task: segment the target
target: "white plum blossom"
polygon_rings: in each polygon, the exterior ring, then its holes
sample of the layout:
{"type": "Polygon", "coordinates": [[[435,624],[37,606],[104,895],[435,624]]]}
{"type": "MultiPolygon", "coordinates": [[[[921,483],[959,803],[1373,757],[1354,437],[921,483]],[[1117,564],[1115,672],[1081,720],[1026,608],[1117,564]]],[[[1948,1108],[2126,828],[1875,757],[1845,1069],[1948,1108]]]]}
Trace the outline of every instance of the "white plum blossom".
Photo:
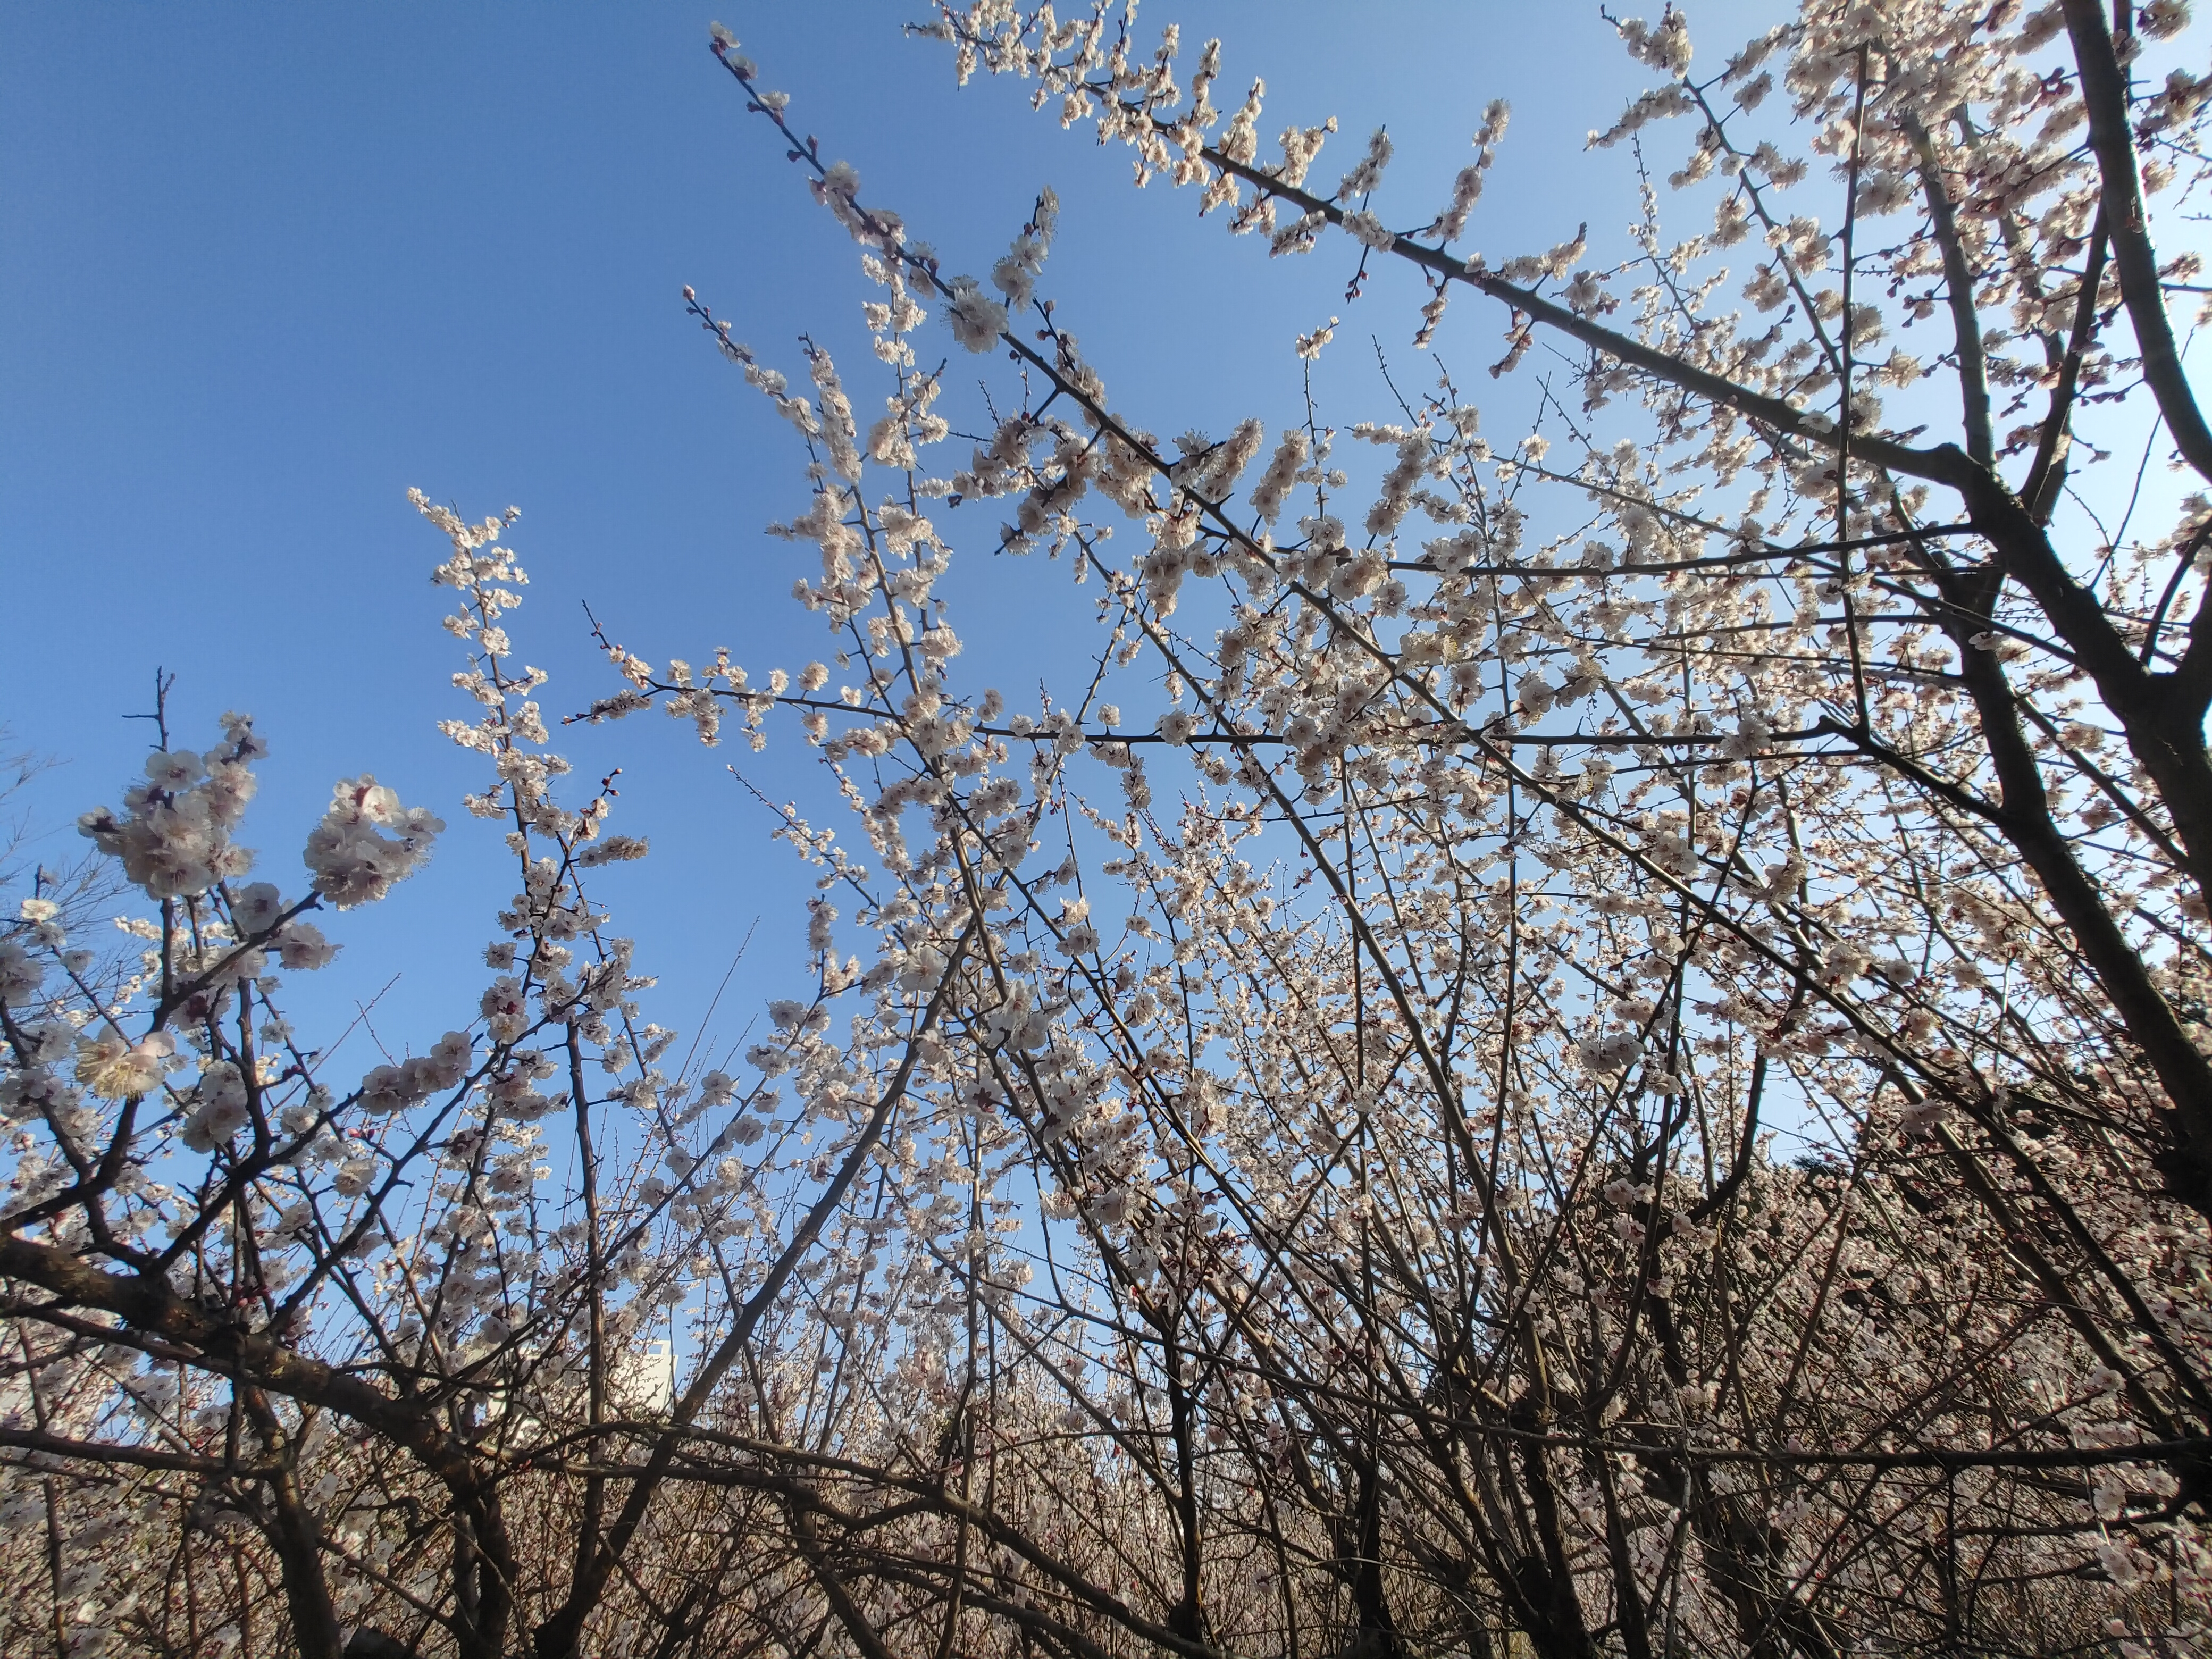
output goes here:
{"type": "MultiPolygon", "coordinates": [[[[1118,349],[1085,356],[1085,285],[1042,291],[1060,204],[1046,190],[979,282],[878,202],[718,26],[710,77],[854,248],[867,356],[831,358],[838,304],[774,368],[687,287],[686,311],[791,445],[784,501],[736,610],[679,580],[687,639],[624,646],[561,702],[528,661],[513,508],[473,520],[411,494],[432,528],[473,843],[436,902],[476,902],[483,970],[452,978],[416,870],[445,825],[366,775],[340,781],[291,890],[239,844],[264,742],[241,714],[184,749],[167,684],[80,862],[0,869],[0,1246],[9,1285],[0,1521],[35,1545],[0,1560],[0,1650],[339,1651],[411,1640],[463,1653],[636,1653],[858,1644],[882,1659],[1170,1646],[1274,1655],[1305,1639],[1536,1650],[2204,1652],[2212,1644],[2212,1544],[2200,1502],[2212,1336],[2212,1029],[2201,727],[2212,702],[2212,433],[2183,361],[2204,295],[2191,208],[2212,181],[2212,90],[2183,6],[1806,1],[1734,49],[1696,54],[1678,8],[1577,36],[1545,98],[1572,100],[1583,46],[1626,54],[1643,86],[1588,158],[1628,221],[1546,156],[1506,157],[1504,102],[1405,195],[1386,134],[1321,170],[1337,121],[1224,76],[1246,50],[1296,53],[1295,31],[1202,43],[1118,0],[1077,9],[952,0],[914,28],[962,81],[996,75],[1228,234],[1229,277],[1186,248],[1134,264],[1114,303],[1164,331],[1266,299],[1288,252],[1332,261],[1375,356],[1321,362],[1339,319],[1219,375],[1111,388],[1118,349]],[[656,703],[706,744],[805,739],[706,827],[721,870],[676,863],[701,826],[645,835],[621,753],[552,751],[567,717],[613,745],[656,703]],[[1500,161],[1535,171],[1540,236],[1463,244],[1500,161]],[[369,899],[390,897],[374,975],[314,982],[369,899]],[[976,374],[943,375],[922,323],[937,301],[976,374]],[[755,910],[805,944],[765,963],[743,946],[755,910]],[[672,968],[616,916],[641,882],[672,968]],[[741,666],[726,638],[769,638],[795,670],[741,666]],[[730,840],[762,812],[787,864],[730,840]]],[[[942,88],[870,81],[918,161],[943,160],[942,88]]],[[[193,649],[227,676],[259,636],[228,610],[193,649]]],[[[1447,62],[1439,40],[1378,11],[1361,27],[1447,62]]],[[[621,555],[624,582],[667,574],[648,534],[621,555]]]]}
{"type": "Polygon", "coordinates": [[[367,775],[340,781],[334,787],[331,804],[321,823],[310,833],[302,858],[313,877],[316,889],[341,909],[381,899],[394,884],[413,872],[428,856],[436,836],[445,830],[444,823],[423,808],[404,808],[393,791],[367,775]]]}

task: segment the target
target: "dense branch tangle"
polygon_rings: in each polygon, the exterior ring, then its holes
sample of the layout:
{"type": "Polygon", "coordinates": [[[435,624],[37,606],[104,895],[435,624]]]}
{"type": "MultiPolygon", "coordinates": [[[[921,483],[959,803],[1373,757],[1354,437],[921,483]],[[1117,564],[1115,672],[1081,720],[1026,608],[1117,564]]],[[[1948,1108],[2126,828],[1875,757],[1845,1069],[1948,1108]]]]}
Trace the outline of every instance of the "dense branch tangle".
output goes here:
{"type": "MultiPolygon", "coordinates": [[[[424,1653],[1328,1656],[2031,1652],[2203,1643],[2208,1380],[2203,743],[2206,507],[2133,482],[2151,407],[2195,465],[2191,405],[2152,232],[2197,175],[2201,84],[2148,75],[2179,14],[1816,4],[1701,80],[1679,14],[1620,32],[1663,80],[1601,143],[1691,124],[1679,189],[1717,197],[1711,235],[1667,241],[1656,197],[1619,264],[1586,267],[1588,234],[1496,265],[1457,253],[1506,125],[1494,107],[1442,215],[1392,234],[1381,135],[1330,194],[1307,182],[1328,128],[1291,128],[1276,165],[1257,161],[1258,91],[1224,119],[1213,46],[1188,82],[1109,6],[1061,21],[992,3],[941,18],[961,68],[1013,71],[1282,254],[1334,247],[1422,273],[1425,346],[1457,284],[1509,307],[1504,373],[1559,337],[1583,394],[1499,450],[1453,378],[1340,434],[1322,417],[1328,330],[1309,337],[1304,410],[1164,444],[1124,410],[1039,290],[1060,204],[1048,191],[987,283],[952,276],[798,129],[726,34],[716,57],[862,252],[886,412],[864,424],[828,348],[803,342],[806,396],[689,293],[692,314],[799,435],[811,496],[780,532],[821,554],[795,592],[829,641],[797,672],[641,658],[601,635],[623,683],[581,718],[666,711],[760,745],[787,710],[868,843],[851,853],[793,804],[777,829],[817,873],[806,994],[776,1005],[741,1083],[673,1053],[586,880],[645,845],[605,831],[611,788],[573,812],[503,621],[518,583],[500,533],[437,510],[482,717],[450,730],[498,771],[471,810],[503,825],[519,862],[481,1006],[427,1056],[342,1082],[276,1015],[280,971],[322,957],[298,902],[168,859],[179,799],[231,811],[252,731],[228,734],[221,799],[162,744],[125,816],[94,822],[151,906],[130,981],[69,953],[83,917],[27,909],[5,959],[9,1113],[32,1139],[1,1250],[22,1382],[9,1514],[53,1543],[14,1562],[33,1645],[86,1607],[146,1648],[187,1652],[226,1621],[251,1651],[325,1650],[363,1622],[424,1653]],[[962,682],[945,611],[957,514],[985,520],[984,550],[1052,555],[1099,596],[1088,665],[1032,708],[962,682]],[[965,465],[924,465],[951,437],[932,312],[961,346],[1015,362],[965,465]],[[102,1552],[162,1564],[131,1606],[68,1575],[102,1552]],[[1719,264],[1747,255],[1754,323],[1724,310],[1719,264]],[[1823,187],[1847,215],[1832,234],[1784,197],[1823,187]],[[640,1380],[654,1331],[679,1337],[665,1387],[640,1380]],[[1925,427],[1885,425],[1877,385],[1925,427]]],[[[336,806],[313,890],[334,904],[375,896],[331,849],[363,820],[395,834],[368,873],[412,867],[397,806],[362,787],[336,806]]]]}
{"type": "MultiPolygon", "coordinates": [[[[2148,1429],[2203,1420],[2201,1366],[2173,1323],[2179,1304],[2146,1298],[2106,1244],[2124,1212],[2158,1213],[2167,1179],[2200,1209],[2203,1060],[2187,1028],[2201,902],[2181,823],[2202,781],[2202,747],[2160,757],[2179,656],[2141,634],[2152,597],[2183,586],[2195,523],[2123,551],[2139,567],[2071,576],[2046,526],[2086,363],[2107,382],[2096,333],[2106,310],[2090,295],[2036,291],[2045,310],[2079,322],[2058,334],[2057,405],[2021,441],[2037,459],[2016,494],[1996,469],[1993,445],[1916,449],[1875,425],[1869,404],[1856,404],[1841,526],[1782,533],[1799,516],[1832,514],[1838,422],[1813,408],[1840,350],[1806,281],[1833,258],[1831,238],[1775,222],[1785,256],[1771,280],[1813,315],[1806,351],[1734,353],[1726,318],[1686,319],[1669,349],[1670,310],[1711,289],[1656,280],[1638,295],[1643,325],[1630,333],[1591,320],[1611,304],[1603,273],[1573,273],[1560,254],[1487,270],[1363,216],[1388,149],[1378,143],[1334,199],[1302,185],[1319,132],[1292,133],[1300,156],[1261,170],[1237,137],[1257,113],[1249,101],[1222,139],[1209,143],[1210,48],[1184,105],[1171,45],[1142,62],[1111,20],[951,15],[945,29],[969,62],[1045,73],[1047,98],[1145,150],[1139,167],[1202,187],[1240,228],[1267,228],[1281,252],[1344,223],[1371,252],[1392,253],[1507,300],[1516,345],[1558,327],[1597,354],[1589,361],[1586,415],[1624,389],[1653,384],[1657,437],[1685,450],[1700,489],[1677,487],[1639,447],[1597,446],[1565,422],[1587,458],[1565,475],[1586,494],[1589,514],[1531,555],[1519,553],[1522,483],[1545,465],[1533,446],[1479,482],[1491,457],[1449,390],[1374,436],[1399,455],[1358,547],[1328,510],[1326,456],[1291,441],[1279,463],[1315,489],[1314,509],[1280,544],[1264,534],[1288,491],[1263,483],[1260,523],[1227,510],[1234,474],[1264,447],[1255,428],[1169,450],[1109,413],[1095,375],[1049,313],[1002,323],[981,288],[903,262],[896,218],[861,206],[850,175],[820,167],[821,193],[889,268],[893,280],[945,295],[969,344],[998,343],[1023,357],[1051,393],[948,483],[956,496],[1012,495],[1020,502],[1006,545],[1080,546],[1097,561],[1075,504],[1092,488],[1134,507],[1152,532],[1152,550],[1136,566],[1101,565],[1124,625],[1153,645],[1195,707],[1153,732],[1062,726],[1048,735],[1120,766],[1156,737],[1172,748],[1204,735],[1218,782],[1240,778],[1302,834],[1341,921],[1322,911],[1262,961],[1200,977],[1185,961],[1171,1012],[1199,1025],[1176,1044],[1218,1057],[1233,1033],[1256,1045],[1253,1009],[1288,1001],[1296,1037],[1267,1071],[1248,1052],[1239,1104],[1277,1122],[1316,1090],[1342,1090],[1321,1169],[1339,1176],[1371,1216],[1379,1124],[1406,1130],[1385,1158],[1403,1199],[1425,1173],[1442,1187],[1380,1227],[1346,1223],[1332,1243],[1361,1264],[1312,1267],[1331,1302],[1285,1271],[1284,1293],[1386,1373],[1407,1316],[1372,1287],[1380,1269],[1425,1324],[1395,1381],[1398,1408],[1411,1413],[1479,1317],[1494,1334],[1487,1358],[1535,1365],[1549,1334],[1517,1329],[1536,1295],[1520,1258],[1567,1249],[1550,1237],[1517,1251],[1494,1217],[1522,1193],[1468,1146],[1456,1096],[1468,1079],[1492,1076],[1493,1128],[1511,1120],[1521,1045],[1552,1030],[1549,1085],[1601,1109],[1577,1134],[1556,1097],[1543,1121],[1560,1143],[1528,1149],[1541,1219],[1563,1230],[1611,1158],[1620,1169],[1639,1267],[1658,1260],[1674,1228],[1655,1201],[1680,1168],[1692,1229],[1727,1216],[1759,1167],[1748,1118],[1763,1090],[1781,1095],[1785,1122],[1817,1109],[1848,1149],[1827,1252],[1798,1264],[1810,1275],[1807,1328],[1782,1345],[1785,1398],[1807,1386],[1852,1249],[1943,1216],[1937,1255],[1973,1255],[1968,1218],[2017,1235],[2022,1215],[2051,1206],[2047,1241],[2017,1237],[1986,1297],[2012,1307],[1986,1346],[1926,1384],[1912,1412],[1933,1411],[1995,1356],[2057,1322],[2108,1371],[2148,1429]],[[1493,1304],[1483,1292],[1439,1297],[1453,1274],[1411,1249],[1442,1216],[1474,1224],[1474,1252],[1511,1287],[1493,1304]],[[2132,1170],[2127,1199],[2093,1219],[2090,1188],[2062,1193],[2045,1160],[2078,1155],[2053,1135],[2092,1137],[2132,1170]],[[1230,627],[1212,647],[1176,636],[1170,619],[1185,579],[1223,574],[1238,590],[1230,627]],[[1529,902],[1565,896],[1608,919],[1610,963],[1568,927],[1531,929],[1529,902]],[[1314,963],[1364,963],[1371,994],[1396,1020],[1364,1020],[1353,1042],[1316,1042],[1364,1004],[1358,972],[1314,977],[1314,963]],[[1509,725],[1595,696],[1603,713],[1550,745],[1509,725]],[[1902,1155],[1937,1185],[1887,1200],[1889,1220],[1852,1219],[1902,1155]],[[1416,559],[1387,553],[1410,509],[1455,526],[1416,559]],[[2039,769],[2095,790],[2081,817],[2048,814],[2039,769]],[[1956,491],[1964,521],[1928,526],[1915,480],[1956,491]],[[1734,1074],[1675,1068],[1737,1026],[1734,1074]],[[1486,916],[1471,879],[1528,860],[1549,891],[1513,872],[1486,916]],[[2100,763],[2097,717],[2133,747],[2136,763],[2100,763]],[[1468,945],[1511,933],[1517,972],[1468,945]],[[1527,971],[1533,959],[1572,968],[1577,987],[1527,971]],[[1618,919],[1662,922],[1653,936],[1622,938],[1618,919]],[[1738,507],[1699,501],[1741,476],[1738,507]],[[2050,971],[2031,975],[2024,941],[2050,951],[2050,971]],[[1486,1006],[1495,1025],[1486,1056],[1472,1008],[1486,1006]],[[1267,777],[1261,756],[1288,747],[1291,767],[1267,777]],[[1376,1065],[1385,1101],[1357,1109],[1376,1065]],[[1740,981],[1748,963],[1772,976],[1759,994],[1740,981]],[[2122,1352],[2147,1339],[2160,1357],[2146,1365],[2122,1352]],[[1534,285],[1548,274],[1573,295],[1548,300],[1534,285]],[[1729,557],[1708,564],[1698,544],[1718,538],[1729,557]],[[1358,944],[1349,955],[1328,941],[1338,926],[1358,944]]],[[[1893,21],[1923,33],[1840,44],[1819,11],[1744,57],[1723,83],[1792,52],[1802,115],[1832,118],[1836,64],[1873,66],[1854,80],[1870,121],[1996,97],[1996,119],[1963,104],[1931,161],[1875,140],[1871,126],[1847,146],[1873,176],[1863,193],[1875,211],[1917,199],[1916,183],[1941,173],[1947,234],[1988,239],[1973,248],[1982,307],[2008,300],[2024,237],[2086,252],[2087,223],[2036,226],[2002,199],[1953,199],[1969,167],[1945,148],[2020,126],[2067,96],[2067,81],[2005,84],[2011,42],[1955,52],[1971,16],[1903,12],[1893,21]],[[1953,64],[1962,83],[1950,92],[1924,82],[1953,64]],[[1923,80],[1910,86],[1891,66],[1910,61],[1923,80]]],[[[1737,1537],[1717,1497],[1692,1528],[1742,1640],[1827,1644],[1817,1620],[1784,1636],[1769,1539],[1737,1537]]],[[[1480,1562],[1513,1624],[1570,1648],[1602,1620],[1516,1587],[1571,1553],[1536,1495],[1565,1478],[1546,1473],[1524,1487],[1532,1530],[1480,1562]]],[[[1626,1287],[1626,1335],[1601,1339],[1595,1410],[1615,1409],[1639,1337],[1656,1345],[1654,1370],[1688,1387],[1696,1362],[1659,1328],[1704,1322],[1644,1304],[1652,1278],[1626,1287]]],[[[1600,1514],[1607,1607],[1624,1627],[1657,1620],[1609,1490],[1600,1514]]],[[[1255,1282],[1300,1252],[1232,1177],[1217,1199],[1255,1252],[1255,1282]]],[[[1340,1432],[1339,1534],[1360,1531],[1363,1468],[1396,1474],[1401,1504],[1415,1482],[1371,1445],[1340,1432]]],[[[1984,172],[2016,161],[2021,187],[2060,195],[2080,170],[2063,149],[1972,159],[1984,172]]],[[[1040,252],[1014,249],[994,280],[1009,301],[1029,298],[1040,252]]],[[[1943,269],[1932,232],[1882,256],[1905,276],[1943,269]]],[[[1777,152],[1743,187],[1759,216],[1793,165],[1777,152]]],[[[1676,23],[1631,36],[1666,67],[1687,47],[1676,23]]],[[[1188,877],[1177,887],[1149,855],[1116,861],[1177,898],[1207,888],[1188,877]]],[[[1220,820],[1170,828],[1157,843],[1171,863],[1220,820]]],[[[1880,311],[1850,313],[1855,354],[1874,337],[1880,311]]],[[[1097,1020],[1121,1028],[1126,992],[1100,995],[1097,1020]]],[[[1732,147],[1721,122],[1698,141],[1708,164],[1732,147]]],[[[1157,1108],[1172,1140],[1189,1139],[1187,1109],[1157,1108]]],[[[1867,367],[1893,385],[1917,376],[1898,357],[1867,367]]],[[[1372,1632],[1388,1598],[1370,1597],[1353,1625],[1372,1632]]],[[[1690,108],[1714,86],[1662,92],[1690,108]]],[[[1279,1129],[1260,1134],[1279,1178],[1279,1129]]],[[[2024,50],[2050,40],[2049,20],[2033,24],[2024,50]]]]}

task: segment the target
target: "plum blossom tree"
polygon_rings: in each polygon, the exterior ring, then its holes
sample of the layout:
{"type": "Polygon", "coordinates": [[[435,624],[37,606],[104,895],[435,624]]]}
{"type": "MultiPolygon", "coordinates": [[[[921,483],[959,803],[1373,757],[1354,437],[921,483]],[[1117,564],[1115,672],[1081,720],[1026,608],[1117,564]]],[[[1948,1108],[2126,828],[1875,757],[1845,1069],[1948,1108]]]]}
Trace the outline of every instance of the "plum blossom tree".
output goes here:
{"type": "Polygon", "coordinates": [[[1503,306],[1496,378],[1551,356],[1530,430],[1494,441],[1457,370],[1339,430],[1311,377],[1338,320],[1303,338],[1304,406],[1164,443],[1109,392],[1047,291],[1060,200],[1048,190],[985,279],[960,275],[801,131],[726,30],[714,58],[860,251],[883,414],[868,421],[818,338],[779,370],[689,289],[687,307],[804,449],[803,505],[774,533],[815,549],[793,595],[826,637],[798,670],[644,656],[602,637],[618,680],[572,719],[666,713],[758,747],[789,719],[866,850],[786,805],[780,832],[817,876],[800,987],[735,1078],[678,1064],[595,872],[649,850],[609,829],[610,793],[566,806],[538,690],[505,629],[520,585],[505,515],[473,525],[430,503],[477,716],[446,728],[491,772],[467,802],[517,860],[477,1006],[421,1053],[341,1079],[283,1017],[287,976],[331,963],[313,913],[381,899],[446,828],[368,777],[340,783],[290,896],[235,843],[263,739],[242,715],[203,754],[160,741],[120,810],[88,814],[92,884],[30,878],[0,953],[15,1168],[0,1243],[9,1334],[6,1515],[46,1544],[9,1560],[10,1648],[313,1653],[1284,1656],[2194,1652],[2212,1589],[2212,1032],[2207,1032],[2212,442],[2185,362],[2209,76],[2191,70],[2184,6],[1812,1],[1708,71],[1679,10],[1615,27],[1656,83],[1591,144],[1630,154],[1645,188],[1628,238],[1494,258],[1467,247],[1510,112],[1492,103],[1442,208],[1395,206],[1379,132],[1333,188],[1316,167],[1335,124],[1291,125],[1263,160],[1260,82],[1224,113],[1220,45],[1141,44],[1130,5],[1033,10],[981,0],[921,26],[969,77],[1006,75],[1268,252],[1417,276],[1422,350],[1462,289],[1503,306]],[[984,520],[986,550],[1056,559],[1095,592],[1096,654],[1030,706],[964,680],[946,605],[957,526],[984,520]],[[956,438],[929,331],[1009,366],[981,430],[956,438]],[[125,957],[86,949],[106,872],[139,896],[125,957]]]}

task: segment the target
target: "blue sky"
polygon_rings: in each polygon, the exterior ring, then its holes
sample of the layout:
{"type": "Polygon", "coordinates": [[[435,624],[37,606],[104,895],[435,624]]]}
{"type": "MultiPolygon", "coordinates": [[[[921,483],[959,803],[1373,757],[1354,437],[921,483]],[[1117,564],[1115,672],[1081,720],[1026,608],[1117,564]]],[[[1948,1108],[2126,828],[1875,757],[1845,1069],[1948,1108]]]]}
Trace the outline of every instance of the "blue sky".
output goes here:
{"type": "MultiPolygon", "coordinates": [[[[514,501],[532,589],[513,630],[528,658],[552,670],[548,712],[577,709],[611,685],[584,631],[583,604],[648,659],[732,651],[762,669],[821,653],[815,623],[785,598],[805,558],[760,529],[804,507],[803,462],[784,428],[682,313],[689,282],[768,360],[799,372],[801,331],[838,353],[864,414],[874,406],[853,252],[706,50],[715,8],[825,151],[860,167],[866,201],[898,209],[955,270],[987,270],[1048,181],[1062,196],[1061,234],[1042,287],[1106,376],[1116,406],[1160,433],[1297,414],[1293,337],[1336,313],[1345,322],[1318,378],[1334,422],[1386,417],[1366,336],[1407,361],[1419,289],[1395,270],[1347,307],[1348,242],[1291,262],[1195,219],[1195,194],[1129,189],[1127,156],[1027,111],[1027,86],[984,80],[956,92],[945,46],[902,38],[909,3],[160,7],[4,3],[0,15],[0,537],[12,626],[0,662],[0,724],[64,764],[30,792],[55,856],[76,852],[68,822],[136,773],[155,665],[176,670],[180,743],[207,742],[223,708],[251,708],[276,747],[246,836],[269,878],[297,889],[297,848],[335,777],[369,770],[453,823],[434,864],[376,909],[340,920],[339,1008],[399,974],[376,1019],[390,1046],[422,1045],[473,1012],[477,950],[511,882],[495,832],[459,812],[459,795],[483,781],[433,724],[469,711],[447,679],[462,664],[425,579],[443,544],[404,505],[412,484],[477,518],[514,501]]],[[[1263,131],[1336,114],[1344,130],[1316,168],[1333,179],[1383,121],[1398,143],[1385,217],[1410,222],[1441,205],[1487,99],[1509,97],[1515,120],[1469,240],[1496,256],[1549,246],[1589,218],[1595,252],[1617,246],[1634,204],[1626,158],[1580,148],[1645,81],[1589,5],[1153,3],[1140,21],[1224,38],[1224,104],[1260,72],[1270,86],[1263,131]]],[[[715,1024],[726,1040],[798,973],[805,879],[723,767],[732,760],[773,796],[822,796],[796,732],[757,757],[657,718],[562,735],[582,778],[623,767],[621,830],[653,836],[656,856],[599,886],[665,984],[653,1016],[690,1030],[754,916],[763,931],[715,1024]]],[[[1088,612],[1059,568],[988,560],[997,518],[987,506],[942,526],[974,552],[951,591],[973,667],[1017,688],[1062,663],[1088,612]]],[[[1462,297],[1437,344],[1505,415],[1532,388],[1485,381],[1502,318],[1462,297]]],[[[1699,32],[1702,61],[1722,56],[1769,14],[1741,5],[1699,32]]],[[[1688,140],[1661,131],[1655,167],[1688,140]]]]}

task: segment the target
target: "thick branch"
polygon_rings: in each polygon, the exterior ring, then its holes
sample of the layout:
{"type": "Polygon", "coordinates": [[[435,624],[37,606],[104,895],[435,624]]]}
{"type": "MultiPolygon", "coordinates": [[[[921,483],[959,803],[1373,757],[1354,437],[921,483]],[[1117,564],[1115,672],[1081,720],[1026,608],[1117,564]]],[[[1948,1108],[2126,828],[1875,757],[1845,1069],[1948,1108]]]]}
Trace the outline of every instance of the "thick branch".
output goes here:
{"type": "Polygon", "coordinates": [[[2062,0],[2101,178],[2104,220],[2112,241],[2113,262],[2140,350],[2143,373],[2182,455],[2201,477],[2212,481],[2212,435],[2188,382],[2164,302],[2128,118],[2126,79],[2117,57],[2104,9],[2098,0],[2062,0]]]}

